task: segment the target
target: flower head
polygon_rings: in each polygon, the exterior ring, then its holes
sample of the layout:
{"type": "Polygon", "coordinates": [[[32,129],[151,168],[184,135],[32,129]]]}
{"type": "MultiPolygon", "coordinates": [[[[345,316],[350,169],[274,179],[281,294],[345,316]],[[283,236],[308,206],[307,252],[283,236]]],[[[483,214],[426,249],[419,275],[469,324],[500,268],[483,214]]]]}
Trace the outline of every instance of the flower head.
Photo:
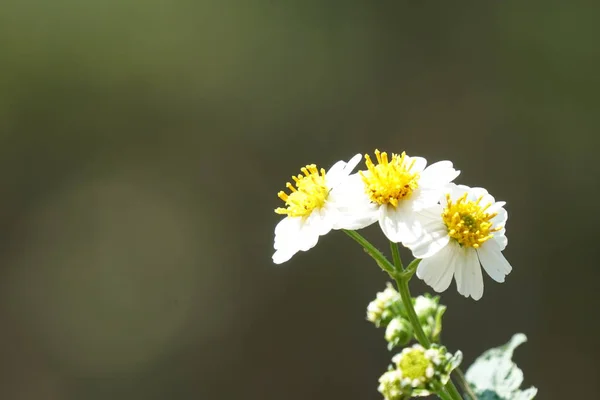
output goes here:
{"type": "Polygon", "coordinates": [[[414,218],[414,212],[435,205],[445,185],[457,177],[460,172],[454,169],[451,161],[441,161],[426,167],[427,163],[425,159],[420,157],[409,157],[406,153],[398,154],[392,154],[389,158],[387,153],[375,149],[376,165],[367,154],[365,156],[367,169],[351,176],[346,189],[349,199],[344,208],[347,224],[355,229],[362,228],[378,221],[385,235],[393,242],[410,242],[419,237],[421,230],[418,220],[414,218]]]}
{"type": "Polygon", "coordinates": [[[386,400],[406,399],[412,397],[427,396],[436,391],[448,382],[451,371],[459,365],[462,359],[462,354],[459,350],[454,356],[446,351],[445,347],[434,344],[428,349],[423,348],[420,344],[416,344],[411,347],[406,348],[400,353],[394,356],[392,360],[394,367],[380,378],[379,390],[386,400]]]}
{"type": "Polygon", "coordinates": [[[502,253],[506,246],[505,225],[508,217],[503,202],[498,202],[484,189],[451,184],[447,187],[446,192],[441,199],[441,204],[421,211],[415,214],[423,228],[422,236],[411,243],[406,244],[417,258],[422,258],[417,270],[417,276],[422,279],[436,291],[441,292],[447,290],[454,276],[460,294],[478,300],[483,296],[483,280],[480,264],[490,277],[498,282],[504,282],[506,275],[513,269],[502,253]]]}
{"type": "Polygon", "coordinates": [[[340,211],[340,202],[344,197],[339,194],[339,190],[352,171],[361,160],[362,155],[357,153],[348,163],[340,161],[333,165],[327,172],[323,169],[318,169],[316,165],[312,164],[300,169],[302,173],[292,177],[294,184],[289,182],[285,185],[291,193],[279,192],[277,196],[285,202],[285,207],[276,208],[275,213],[287,216],[275,227],[275,233],[273,262],[280,264],[288,260],[299,251],[306,251],[313,247],[317,244],[319,236],[325,235],[332,229],[345,228],[344,224],[339,221],[340,211]]]}

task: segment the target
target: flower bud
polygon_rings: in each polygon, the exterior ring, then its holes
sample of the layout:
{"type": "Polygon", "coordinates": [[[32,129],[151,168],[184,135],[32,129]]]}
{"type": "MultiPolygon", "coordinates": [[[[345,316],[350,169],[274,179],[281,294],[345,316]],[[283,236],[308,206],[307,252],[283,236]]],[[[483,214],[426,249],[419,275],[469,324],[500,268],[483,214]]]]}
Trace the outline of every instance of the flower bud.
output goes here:
{"type": "Polygon", "coordinates": [[[385,334],[385,338],[388,343],[388,349],[390,350],[398,346],[403,346],[409,343],[412,338],[413,334],[413,330],[411,324],[405,319],[401,317],[396,317],[390,321],[386,329],[385,334]]]}
{"type": "Polygon", "coordinates": [[[378,391],[383,395],[385,400],[401,400],[407,398],[407,392],[403,389],[401,372],[398,370],[390,370],[385,373],[380,377],[378,391]]]}
{"type": "Polygon", "coordinates": [[[367,306],[367,320],[374,323],[377,327],[386,326],[392,319],[400,314],[403,308],[400,295],[389,283],[386,289],[382,292],[377,293],[376,298],[367,306]]]}
{"type": "Polygon", "coordinates": [[[441,333],[442,327],[442,317],[447,307],[439,304],[439,296],[432,297],[430,294],[424,294],[426,295],[416,297],[414,304],[415,311],[425,333],[433,342],[437,342],[441,333]]]}
{"type": "Polygon", "coordinates": [[[416,313],[419,318],[420,322],[426,322],[429,317],[435,315],[436,312],[439,305],[439,296],[432,297],[428,294],[424,294],[426,295],[419,296],[415,298],[414,308],[416,313]]]}

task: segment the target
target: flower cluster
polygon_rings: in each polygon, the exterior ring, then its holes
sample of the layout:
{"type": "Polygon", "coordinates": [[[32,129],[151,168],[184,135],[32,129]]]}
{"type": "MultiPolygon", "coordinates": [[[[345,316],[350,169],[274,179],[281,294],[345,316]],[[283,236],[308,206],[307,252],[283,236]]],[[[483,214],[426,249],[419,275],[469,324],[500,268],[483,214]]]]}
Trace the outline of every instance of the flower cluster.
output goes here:
{"type": "Polygon", "coordinates": [[[364,228],[376,222],[389,240],[409,248],[416,258],[422,259],[416,272],[417,276],[438,292],[446,291],[454,277],[459,294],[478,300],[483,296],[483,279],[480,265],[494,281],[503,282],[511,267],[502,254],[507,244],[505,233],[507,214],[503,202],[498,202],[483,188],[469,187],[452,183],[459,173],[450,161],[441,161],[427,166],[427,161],[421,157],[411,157],[404,153],[391,155],[375,150],[375,161],[365,154],[365,169],[352,173],[363,157],[358,153],[349,162],[338,161],[327,172],[312,164],[301,169],[302,174],[292,177],[294,184],[288,182],[286,186],[291,193],[279,192],[279,196],[285,203],[285,207],[277,208],[275,212],[286,216],[275,228],[275,236],[273,261],[278,264],[285,262],[300,251],[306,251],[315,246],[319,237],[337,229],[355,230],[364,228]]]}
{"type": "Polygon", "coordinates": [[[379,391],[386,400],[399,400],[429,395],[438,392],[448,381],[451,373],[460,363],[462,359],[462,353],[458,350],[454,356],[446,351],[445,347],[434,344],[428,349],[423,348],[420,344],[416,344],[411,347],[406,347],[403,351],[392,358],[393,366],[379,378],[379,391]]]}
{"type": "MultiPolygon", "coordinates": [[[[385,338],[388,343],[388,348],[391,350],[399,346],[403,346],[409,343],[414,336],[414,331],[408,318],[406,310],[402,302],[400,294],[389,283],[384,291],[377,293],[376,298],[370,302],[367,308],[367,320],[371,322],[377,327],[385,327],[385,338]]],[[[439,342],[439,338],[442,330],[442,316],[446,310],[446,306],[439,304],[439,296],[433,297],[427,294],[412,299],[413,306],[421,326],[426,336],[433,342],[439,342]]]]}

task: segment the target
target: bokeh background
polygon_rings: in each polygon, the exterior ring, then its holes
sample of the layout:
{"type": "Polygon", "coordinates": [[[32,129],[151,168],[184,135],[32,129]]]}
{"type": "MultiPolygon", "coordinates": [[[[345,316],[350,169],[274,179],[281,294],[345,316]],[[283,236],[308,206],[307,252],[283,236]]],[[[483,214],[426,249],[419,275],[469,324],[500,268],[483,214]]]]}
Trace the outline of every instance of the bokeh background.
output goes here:
{"type": "MultiPolygon", "coordinates": [[[[485,279],[485,296],[478,302],[460,297],[453,286],[442,297],[446,305],[444,340],[451,350],[463,349],[466,366],[485,349],[506,342],[514,332],[526,332],[530,341],[515,354],[529,384],[538,386],[541,399],[594,399],[598,392],[598,281],[600,277],[598,235],[600,94],[599,6],[593,2],[454,2],[324,1],[59,0],[3,0],[0,13],[0,399],[134,399],[378,399],[377,379],[391,360],[380,331],[365,321],[365,307],[387,279],[359,248],[340,232],[325,236],[314,249],[279,267],[271,263],[273,229],[280,217],[272,211],[281,204],[276,194],[301,166],[314,162],[327,168],[337,160],[376,149],[422,155],[431,161],[451,159],[462,172],[458,182],[488,188],[497,198],[508,202],[510,243],[505,253],[515,268],[503,285],[485,279]]],[[[375,227],[363,233],[383,249],[387,246],[375,227]]],[[[428,290],[416,278],[411,284],[414,294],[428,290]]]]}

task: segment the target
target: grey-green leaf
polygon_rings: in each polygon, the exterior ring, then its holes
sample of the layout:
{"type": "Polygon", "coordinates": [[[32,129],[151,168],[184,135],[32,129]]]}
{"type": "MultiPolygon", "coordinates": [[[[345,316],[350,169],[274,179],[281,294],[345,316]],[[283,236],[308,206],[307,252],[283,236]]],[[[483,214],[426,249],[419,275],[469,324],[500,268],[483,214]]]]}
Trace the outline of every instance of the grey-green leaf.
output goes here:
{"type": "Polygon", "coordinates": [[[468,370],[466,374],[467,381],[474,387],[479,399],[492,400],[530,400],[534,398],[537,393],[537,389],[533,387],[523,391],[519,389],[523,381],[523,373],[512,360],[513,353],[516,348],[527,340],[526,336],[520,333],[514,335],[508,343],[502,346],[488,350],[481,355],[468,370]]]}

